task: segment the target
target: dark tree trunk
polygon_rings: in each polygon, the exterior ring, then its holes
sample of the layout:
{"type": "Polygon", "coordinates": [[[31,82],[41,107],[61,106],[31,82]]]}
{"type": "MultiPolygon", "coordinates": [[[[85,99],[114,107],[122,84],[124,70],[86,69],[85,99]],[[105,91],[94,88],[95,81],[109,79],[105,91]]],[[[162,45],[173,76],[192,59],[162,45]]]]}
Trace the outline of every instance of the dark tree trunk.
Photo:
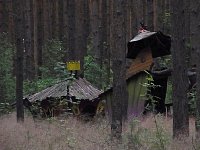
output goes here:
{"type": "Polygon", "coordinates": [[[63,27],[64,29],[64,23],[63,25],[64,21],[63,23],[64,19],[63,16],[64,12],[63,14],[64,10],[64,4],[63,0],[59,0],[59,40],[62,41],[63,41],[63,35],[64,31],[63,27]]]}
{"type": "Polygon", "coordinates": [[[200,44],[199,46],[200,38],[199,32],[200,30],[199,25],[200,17],[199,10],[200,6],[200,2],[197,0],[196,1],[192,1],[195,3],[191,3],[191,35],[191,39],[192,51],[195,52],[196,57],[197,71],[197,89],[196,94],[197,92],[196,99],[196,134],[198,141],[200,137],[200,58],[200,44]]]}
{"type": "Polygon", "coordinates": [[[63,30],[62,37],[63,45],[64,49],[66,52],[63,59],[65,62],[70,60],[67,59],[69,59],[68,52],[69,40],[68,42],[69,35],[68,37],[69,31],[68,33],[69,29],[68,22],[69,20],[68,15],[69,17],[68,10],[68,1],[64,0],[63,1],[63,30]]]}
{"type": "Polygon", "coordinates": [[[111,26],[110,26],[112,19],[111,20],[112,16],[112,13],[111,0],[107,1],[106,2],[106,16],[103,16],[103,19],[106,19],[106,23],[107,22],[105,27],[106,29],[106,38],[105,36],[106,41],[105,45],[106,65],[106,75],[107,73],[106,85],[110,85],[111,81],[110,82],[111,76],[111,71],[110,73],[111,67],[111,26]],[[105,17],[108,16],[110,17],[105,17]]]}
{"type": "Polygon", "coordinates": [[[34,72],[36,78],[38,75],[38,68],[39,70],[38,61],[38,26],[37,28],[38,20],[37,16],[38,12],[37,5],[37,0],[33,0],[33,42],[32,40],[33,44],[34,54],[33,52],[34,56],[33,54],[34,58],[33,56],[34,60],[34,69],[35,67],[34,72]]]}
{"type": "Polygon", "coordinates": [[[52,38],[54,39],[58,39],[59,31],[59,0],[53,0],[52,3],[53,6],[52,11],[52,38]]]}
{"type": "Polygon", "coordinates": [[[37,4],[38,11],[37,14],[38,12],[37,17],[38,20],[37,24],[38,22],[37,27],[38,28],[37,31],[38,33],[37,34],[38,38],[37,36],[38,43],[37,56],[38,60],[37,64],[38,62],[38,77],[40,78],[42,77],[42,73],[40,69],[40,68],[42,65],[42,53],[44,40],[44,36],[43,32],[44,34],[43,30],[44,32],[43,28],[44,30],[43,25],[44,25],[43,22],[44,22],[43,19],[44,21],[43,14],[43,1],[39,0],[37,2],[38,6],[37,4]]]}
{"type": "Polygon", "coordinates": [[[84,25],[85,23],[84,18],[85,20],[84,7],[85,0],[76,0],[75,3],[75,44],[74,57],[76,61],[80,61],[81,67],[81,71],[83,70],[84,60],[84,56],[85,56],[87,51],[87,47],[85,43],[87,43],[87,37],[85,37],[85,31],[84,31],[86,26],[84,25]]]}
{"type": "Polygon", "coordinates": [[[111,136],[115,139],[121,139],[122,128],[123,108],[123,104],[127,96],[126,95],[127,90],[126,92],[125,69],[125,53],[126,55],[125,48],[126,43],[125,24],[125,20],[126,16],[125,11],[126,2],[122,0],[116,0],[113,4],[113,16],[112,27],[112,31],[113,37],[112,35],[113,40],[112,55],[113,67],[112,65],[114,75],[113,78],[113,89],[112,108],[112,117],[111,132],[111,136]]]}
{"type": "Polygon", "coordinates": [[[154,29],[154,11],[153,0],[147,0],[147,29],[151,31],[155,30],[154,29]]]}
{"type": "Polygon", "coordinates": [[[32,39],[32,19],[31,21],[32,17],[32,0],[26,0],[25,3],[25,42],[24,40],[25,44],[25,79],[32,80],[33,80],[34,76],[34,72],[33,59],[32,61],[33,56],[33,52],[32,39]]]}
{"type": "Polygon", "coordinates": [[[171,32],[171,14],[172,16],[171,11],[171,3],[170,5],[171,0],[163,0],[165,1],[165,5],[164,3],[165,7],[164,11],[165,9],[164,20],[165,18],[164,27],[164,31],[166,34],[170,34],[171,32]]]}
{"type": "Polygon", "coordinates": [[[50,1],[48,0],[43,0],[43,16],[44,20],[43,18],[44,23],[43,21],[44,27],[44,40],[45,44],[50,38],[51,40],[52,36],[50,26],[51,23],[50,18],[50,1]]]}
{"type": "Polygon", "coordinates": [[[173,64],[173,70],[174,68],[172,79],[173,83],[172,87],[173,95],[173,136],[175,137],[179,137],[182,135],[188,136],[189,134],[189,125],[188,104],[187,94],[188,84],[187,76],[186,57],[186,45],[185,40],[186,36],[185,32],[186,26],[185,10],[183,1],[181,0],[174,0],[172,4],[173,11],[172,20],[172,32],[173,42],[172,44],[173,48],[172,52],[173,64]]]}
{"type": "Polygon", "coordinates": [[[8,13],[8,30],[9,40],[12,42],[14,42],[14,38],[15,40],[14,35],[14,22],[13,18],[14,20],[13,15],[13,5],[12,0],[8,0],[7,3],[7,7],[8,11],[7,9],[8,13]]]}
{"type": "Polygon", "coordinates": [[[83,20],[83,24],[82,28],[83,32],[82,30],[83,34],[82,32],[83,39],[82,52],[83,50],[82,55],[84,56],[81,56],[83,63],[81,64],[82,72],[81,70],[82,74],[80,75],[84,76],[83,68],[84,64],[84,57],[86,56],[87,52],[87,47],[89,35],[90,29],[90,25],[89,10],[89,0],[84,0],[82,6],[83,4],[83,15],[82,13],[83,20]]]}
{"type": "Polygon", "coordinates": [[[14,10],[15,18],[14,16],[15,26],[15,31],[16,49],[16,57],[17,61],[16,70],[16,97],[17,115],[17,120],[18,122],[22,121],[23,123],[24,119],[24,115],[23,98],[23,57],[24,45],[23,41],[24,35],[24,16],[23,18],[24,10],[24,5],[25,5],[24,1],[20,0],[16,0],[14,1],[13,2],[14,10]]]}
{"type": "Polygon", "coordinates": [[[164,0],[155,0],[154,5],[154,26],[155,26],[154,30],[157,31],[162,31],[163,33],[164,29],[164,23],[165,9],[165,5],[164,0]]]}
{"type": "Polygon", "coordinates": [[[68,19],[67,23],[68,21],[67,27],[68,27],[67,29],[68,33],[67,42],[68,40],[67,53],[67,61],[71,60],[75,60],[75,26],[76,28],[75,15],[76,15],[75,12],[75,0],[68,0],[67,8],[66,13],[68,13],[68,19]]]}
{"type": "Polygon", "coordinates": [[[0,0],[0,33],[2,33],[4,29],[3,28],[3,27],[5,23],[3,17],[4,19],[4,13],[3,15],[4,10],[3,12],[4,7],[3,4],[3,0],[0,0]]]}
{"type": "Polygon", "coordinates": [[[93,56],[97,59],[101,58],[100,57],[99,39],[99,13],[98,0],[92,0],[90,4],[90,13],[91,17],[90,21],[91,27],[91,31],[92,47],[92,52],[91,52],[93,56]]]}

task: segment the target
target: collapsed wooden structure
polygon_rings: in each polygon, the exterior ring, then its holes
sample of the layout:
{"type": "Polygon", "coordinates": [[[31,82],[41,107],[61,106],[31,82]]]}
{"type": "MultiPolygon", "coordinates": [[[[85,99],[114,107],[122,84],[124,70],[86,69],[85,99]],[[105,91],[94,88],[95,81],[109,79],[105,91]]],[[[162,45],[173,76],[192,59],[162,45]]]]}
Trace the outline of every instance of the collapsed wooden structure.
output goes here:
{"type": "Polygon", "coordinates": [[[76,115],[84,114],[88,113],[91,115],[98,113],[97,110],[98,104],[101,103],[99,97],[98,97],[103,91],[100,90],[95,87],[89,82],[85,79],[83,78],[80,78],[76,79],[67,79],[63,81],[45,89],[40,92],[34,94],[29,96],[24,97],[24,104],[30,111],[33,115],[33,116],[37,116],[40,115],[44,117],[58,116],[60,114],[66,112],[70,112],[76,115]]]}

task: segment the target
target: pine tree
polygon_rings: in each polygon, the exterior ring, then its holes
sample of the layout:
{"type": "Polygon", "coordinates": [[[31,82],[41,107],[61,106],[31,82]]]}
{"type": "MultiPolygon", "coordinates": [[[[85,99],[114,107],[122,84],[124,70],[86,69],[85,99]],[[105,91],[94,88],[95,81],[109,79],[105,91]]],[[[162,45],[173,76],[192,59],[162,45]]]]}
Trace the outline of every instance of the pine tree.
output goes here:
{"type": "Polygon", "coordinates": [[[15,24],[15,29],[16,53],[16,58],[17,62],[16,67],[16,97],[17,115],[17,121],[19,122],[24,121],[24,115],[23,98],[23,61],[24,43],[23,41],[24,37],[24,16],[23,18],[25,2],[21,0],[15,0],[13,2],[15,17],[14,16],[15,24]]]}
{"type": "Polygon", "coordinates": [[[172,11],[173,9],[172,16],[172,37],[173,41],[172,46],[173,70],[172,79],[173,83],[172,87],[173,95],[172,97],[173,101],[173,135],[174,137],[178,137],[182,135],[184,135],[188,136],[189,134],[189,125],[188,104],[187,94],[188,84],[187,75],[186,54],[186,44],[185,40],[186,36],[185,32],[186,26],[185,9],[184,5],[184,1],[180,0],[174,0],[172,4],[172,11]]]}

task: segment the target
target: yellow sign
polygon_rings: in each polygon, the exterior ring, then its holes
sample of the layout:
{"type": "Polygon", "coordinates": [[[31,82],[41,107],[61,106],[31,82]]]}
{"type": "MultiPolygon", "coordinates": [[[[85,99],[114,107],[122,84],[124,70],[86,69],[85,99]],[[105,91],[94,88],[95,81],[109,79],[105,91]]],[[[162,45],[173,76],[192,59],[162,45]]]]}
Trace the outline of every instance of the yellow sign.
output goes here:
{"type": "Polygon", "coordinates": [[[80,61],[69,61],[71,62],[67,62],[67,70],[73,71],[78,70],[80,70],[80,61]]]}

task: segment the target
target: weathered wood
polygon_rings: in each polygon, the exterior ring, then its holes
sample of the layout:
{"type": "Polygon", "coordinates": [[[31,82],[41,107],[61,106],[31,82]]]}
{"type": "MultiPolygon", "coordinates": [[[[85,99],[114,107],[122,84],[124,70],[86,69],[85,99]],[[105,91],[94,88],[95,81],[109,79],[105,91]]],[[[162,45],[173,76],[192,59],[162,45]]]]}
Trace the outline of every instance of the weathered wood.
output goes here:
{"type": "Polygon", "coordinates": [[[153,62],[151,51],[150,49],[145,49],[139,53],[136,59],[133,60],[131,65],[127,71],[126,76],[126,78],[128,78],[140,72],[145,70],[149,70],[151,65],[153,62]]]}

